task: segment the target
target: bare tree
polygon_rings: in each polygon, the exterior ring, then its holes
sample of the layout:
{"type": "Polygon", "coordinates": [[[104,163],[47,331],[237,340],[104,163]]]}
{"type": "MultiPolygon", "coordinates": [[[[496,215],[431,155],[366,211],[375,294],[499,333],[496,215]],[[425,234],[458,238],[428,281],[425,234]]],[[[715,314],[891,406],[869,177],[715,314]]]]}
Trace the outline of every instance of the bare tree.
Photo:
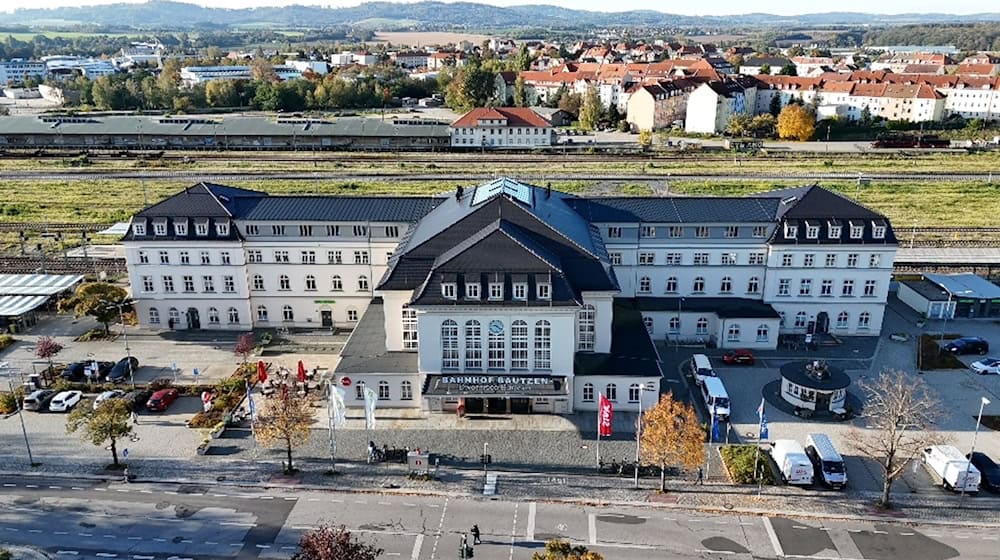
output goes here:
{"type": "Polygon", "coordinates": [[[301,538],[296,553],[292,556],[292,560],[374,560],[383,554],[384,550],[373,545],[361,542],[348,531],[343,525],[336,527],[324,523],[316,529],[306,532],[301,538]]]}
{"type": "Polygon", "coordinates": [[[242,359],[242,363],[246,364],[249,357],[251,355],[255,352],[255,341],[252,333],[244,333],[239,336],[234,348],[233,352],[242,359]]]}
{"type": "Polygon", "coordinates": [[[852,426],[851,433],[852,447],[864,456],[875,460],[880,466],[883,476],[883,486],[878,505],[884,508],[891,508],[890,494],[893,484],[911,461],[919,456],[924,448],[942,442],[942,437],[934,428],[936,421],[944,414],[940,402],[923,380],[898,370],[887,369],[873,380],[859,384],[867,394],[862,416],[866,425],[864,430],[852,426]]]}

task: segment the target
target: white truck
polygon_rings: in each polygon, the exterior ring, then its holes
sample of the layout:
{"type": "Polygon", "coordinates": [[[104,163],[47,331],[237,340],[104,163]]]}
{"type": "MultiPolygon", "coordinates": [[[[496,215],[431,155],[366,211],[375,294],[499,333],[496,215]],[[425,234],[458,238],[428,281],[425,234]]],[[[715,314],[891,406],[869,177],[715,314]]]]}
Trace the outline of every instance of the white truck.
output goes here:
{"type": "Polygon", "coordinates": [[[981,474],[956,447],[947,445],[937,445],[923,449],[923,460],[926,467],[941,480],[944,488],[957,492],[977,493],[979,489],[981,474]]]}
{"type": "Polygon", "coordinates": [[[814,467],[815,478],[827,486],[837,489],[841,489],[847,485],[847,476],[845,463],[843,458],[836,449],[829,437],[822,433],[812,433],[807,436],[805,450],[814,467]]]}
{"type": "Polygon", "coordinates": [[[803,448],[797,441],[789,439],[780,439],[772,442],[771,456],[778,468],[782,481],[790,485],[808,486],[813,484],[814,478],[814,471],[812,463],[803,448]]]}

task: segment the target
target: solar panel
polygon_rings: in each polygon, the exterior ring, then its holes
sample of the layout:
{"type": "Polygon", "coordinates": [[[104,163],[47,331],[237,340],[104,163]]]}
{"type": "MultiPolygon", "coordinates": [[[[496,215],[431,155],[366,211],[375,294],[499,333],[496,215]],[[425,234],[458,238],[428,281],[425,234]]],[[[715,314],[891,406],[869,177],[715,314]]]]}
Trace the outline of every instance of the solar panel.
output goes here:
{"type": "Polygon", "coordinates": [[[505,194],[518,201],[528,206],[532,206],[532,198],[533,190],[531,186],[527,185],[506,177],[502,177],[495,180],[477,187],[473,197],[472,204],[474,206],[487,201],[500,194],[505,194]]]}

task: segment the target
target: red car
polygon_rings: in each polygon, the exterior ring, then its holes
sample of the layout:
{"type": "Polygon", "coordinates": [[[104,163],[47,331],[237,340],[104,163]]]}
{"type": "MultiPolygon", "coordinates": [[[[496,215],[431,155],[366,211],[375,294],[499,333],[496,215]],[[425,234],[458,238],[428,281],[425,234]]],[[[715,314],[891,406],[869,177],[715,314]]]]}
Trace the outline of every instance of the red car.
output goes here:
{"type": "Polygon", "coordinates": [[[748,349],[739,349],[727,352],[723,355],[722,359],[725,364],[732,365],[738,364],[741,365],[753,365],[755,362],[755,358],[752,352],[748,349]]]}
{"type": "Polygon", "coordinates": [[[165,411],[178,397],[178,393],[177,389],[171,388],[168,388],[159,390],[152,394],[146,404],[146,408],[151,411],[165,411]]]}

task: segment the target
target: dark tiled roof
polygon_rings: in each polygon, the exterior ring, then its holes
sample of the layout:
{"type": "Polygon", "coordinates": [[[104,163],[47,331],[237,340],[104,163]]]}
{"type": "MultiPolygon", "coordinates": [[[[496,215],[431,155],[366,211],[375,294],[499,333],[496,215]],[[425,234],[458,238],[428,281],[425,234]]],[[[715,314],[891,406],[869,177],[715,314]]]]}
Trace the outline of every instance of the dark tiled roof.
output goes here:
{"type": "Polygon", "coordinates": [[[949,297],[945,292],[943,292],[941,287],[934,283],[926,279],[910,280],[900,282],[916,292],[925,299],[929,301],[947,301],[949,297]]]}
{"type": "Polygon", "coordinates": [[[539,300],[537,294],[538,275],[534,273],[524,274],[505,272],[467,272],[465,273],[433,273],[412,303],[416,305],[433,305],[437,307],[451,305],[466,307],[472,305],[479,306],[498,307],[578,306],[583,303],[563,275],[553,274],[549,277],[551,285],[551,299],[539,300]],[[489,281],[501,281],[504,285],[504,300],[489,300],[486,295],[489,281]],[[512,300],[512,285],[516,277],[527,284],[527,300],[512,300]],[[441,284],[446,281],[457,282],[457,298],[453,300],[443,298],[441,291],[441,284]],[[481,298],[473,300],[465,299],[465,284],[467,283],[479,283],[481,298]]]}
{"type": "Polygon", "coordinates": [[[610,353],[597,353],[577,352],[574,358],[574,372],[576,376],[599,375],[603,376],[616,375],[662,377],[662,373],[659,356],[642,320],[642,316],[633,299],[618,298],[614,300],[612,324],[612,340],[610,353]]]}
{"type": "MultiPolygon", "coordinates": [[[[696,312],[715,313],[718,317],[727,319],[750,318],[780,318],[778,312],[770,305],[758,300],[739,298],[715,297],[685,297],[680,303],[681,313],[696,312]]],[[[634,301],[637,308],[642,311],[654,312],[659,311],[671,311],[676,313],[678,306],[678,297],[635,297],[634,301]]]]}
{"type": "Polygon", "coordinates": [[[341,358],[336,368],[336,374],[373,373],[418,373],[418,352],[390,352],[386,351],[383,302],[382,297],[375,297],[371,301],[365,313],[355,328],[340,354],[341,358]]]}
{"type": "Polygon", "coordinates": [[[229,217],[233,216],[234,201],[245,198],[254,199],[267,198],[266,193],[202,182],[185,189],[179,193],[165,199],[137,213],[136,217],[229,217]]]}
{"type": "Polygon", "coordinates": [[[771,222],[775,221],[779,200],[770,198],[746,197],[601,197],[586,199],[574,199],[569,202],[579,213],[591,222],[700,223],[761,222],[771,222]]]}
{"type": "Polygon", "coordinates": [[[444,199],[431,197],[400,197],[338,196],[309,196],[272,196],[255,199],[241,199],[237,207],[240,219],[265,221],[274,220],[335,221],[410,222],[419,220],[439,204],[444,199]]]}
{"type": "Polygon", "coordinates": [[[883,215],[839,194],[816,185],[772,191],[761,195],[773,197],[780,202],[778,213],[781,220],[781,226],[775,229],[769,242],[775,244],[872,244],[895,245],[898,241],[888,219],[883,215]],[[851,223],[860,223],[864,226],[863,237],[859,239],[850,238],[851,223]],[[885,238],[875,238],[873,234],[873,223],[886,226],[885,238]],[[812,224],[819,225],[818,238],[807,238],[807,226],[812,224]],[[785,224],[797,226],[796,236],[790,239],[785,236],[785,224]],[[830,238],[830,225],[839,225],[841,229],[839,238],[830,238]]]}

